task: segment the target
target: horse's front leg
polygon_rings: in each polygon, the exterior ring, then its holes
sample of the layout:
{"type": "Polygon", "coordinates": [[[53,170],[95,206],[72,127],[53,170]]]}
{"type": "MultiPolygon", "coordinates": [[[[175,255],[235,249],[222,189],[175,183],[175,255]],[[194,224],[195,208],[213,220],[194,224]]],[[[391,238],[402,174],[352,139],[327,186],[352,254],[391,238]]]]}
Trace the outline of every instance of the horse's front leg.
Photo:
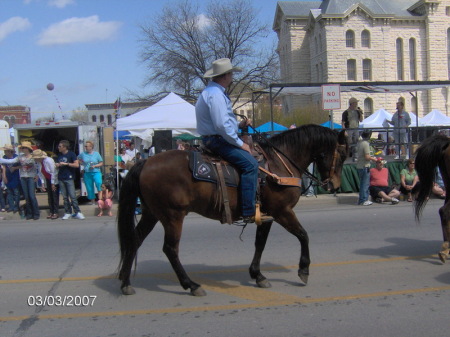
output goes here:
{"type": "Polygon", "coordinates": [[[441,249],[438,255],[442,263],[445,263],[449,256],[450,248],[449,240],[450,238],[450,203],[448,203],[446,198],[446,203],[439,210],[440,217],[441,219],[441,223],[443,234],[443,239],[444,241],[441,247],[441,249]]]}
{"type": "Polygon", "coordinates": [[[179,259],[179,242],[181,237],[182,227],[182,221],[176,223],[172,222],[168,224],[164,223],[163,224],[165,231],[163,250],[176,274],[183,289],[190,289],[191,294],[194,296],[205,296],[206,292],[202,289],[200,285],[194,282],[189,278],[182,265],[179,259]]]}
{"type": "Polygon", "coordinates": [[[262,288],[267,288],[271,287],[271,284],[261,272],[260,269],[260,263],[261,259],[267,240],[272,225],[272,221],[268,223],[265,223],[257,227],[256,235],[255,240],[255,251],[253,259],[251,264],[249,268],[249,272],[252,279],[255,279],[258,286],[262,288]]]}
{"type": "Polygon", "coordinates": [[[308,235],[306,231],[301,225],[292,209],[289,209],[284,212],[281,217],[277,217],[277,222],[284,227],[287,231],[295,236],[299,240],[301,248],[301,252],[299,264],[298,275],[302,282],[306,285],[308,281],[309,273],[310,260],[309,245],[309,239],[308,235]]]}

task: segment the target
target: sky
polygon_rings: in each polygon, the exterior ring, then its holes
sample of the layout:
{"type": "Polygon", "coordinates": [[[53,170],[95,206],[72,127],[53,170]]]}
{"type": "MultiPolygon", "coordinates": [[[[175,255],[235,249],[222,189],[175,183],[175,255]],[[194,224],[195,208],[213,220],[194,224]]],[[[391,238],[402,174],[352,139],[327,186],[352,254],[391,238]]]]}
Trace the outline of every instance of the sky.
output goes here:
{"type": "MultiPolygon", "coordinates": [[[[33,120],[55,114],[57,120],[60,114],[66,118],[75,110],[84,109],[86,104],[112,103],[119,97],[126,98],[127,91],[133,91],[143,95],[152,89],[142,87],[145,77],[145,68],[139,59],[141,31],[139,27],[161,14],[163,6],[174,2],[162,0],[0,0],[0,106],[21,105],[30,107],[33,120]],[[55,88],[51,91],[47,90],[47,83],[52,83],[55,88]]],[[[258,10],[260,21],[272,27],[277,0],[252,0],[254,8],[258,10]]],[[[267,39],[276,40],[276,35],[273,31],[267,39]]]]}

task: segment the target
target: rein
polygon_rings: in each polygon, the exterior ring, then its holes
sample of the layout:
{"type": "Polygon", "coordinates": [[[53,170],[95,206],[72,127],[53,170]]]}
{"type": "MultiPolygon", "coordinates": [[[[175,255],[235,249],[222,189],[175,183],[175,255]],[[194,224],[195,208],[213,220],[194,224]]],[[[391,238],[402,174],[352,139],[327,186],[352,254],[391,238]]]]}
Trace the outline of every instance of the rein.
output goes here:
{"type": "MultiPolygon", "coordinates": [[[[334,152],[332,165],[330,169],[329,178],[322,181],[312,173],[307,170],[309,169],[303,169],[299,168],[297,164],[287,155],[273,144],[268,138],[264,136],[252,126],[249,125],[254,131],[258,138],[262,139],[270,146],[274,149],[275,153],[281,161],[291,175],[293,176],[293,172],[289,169],[280,156],[280,154],[285,157],[292,166],[301,173],[305,174],[311,181],[322,187],[329,183],[329,181],[333,178],[335,174],[334,170],[336,166],[336,164],[338,153],[338,147],[343,145],[338,144],[336,147],[334,152]]],[[[248,119],[243,115],[235,114],[245,119],[248,119]]]]}

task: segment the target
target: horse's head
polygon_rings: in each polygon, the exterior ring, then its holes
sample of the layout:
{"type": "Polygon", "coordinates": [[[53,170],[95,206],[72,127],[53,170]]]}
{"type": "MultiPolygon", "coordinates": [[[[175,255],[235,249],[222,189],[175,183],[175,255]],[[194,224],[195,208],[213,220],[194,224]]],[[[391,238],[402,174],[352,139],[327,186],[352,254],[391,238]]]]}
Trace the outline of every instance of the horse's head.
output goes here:
{"type": "Polygon", "coordinates": [[[347,156],[348,150],[348,144],[344,129],[338,133],[337,141],[334,147],[329,148],[319,156],[315,158],[316,165],[321,177],[321,180],[324,188],[332,192],[333,192],[339,188],[341,183],[341,174],[343,166],[347,156]]]}

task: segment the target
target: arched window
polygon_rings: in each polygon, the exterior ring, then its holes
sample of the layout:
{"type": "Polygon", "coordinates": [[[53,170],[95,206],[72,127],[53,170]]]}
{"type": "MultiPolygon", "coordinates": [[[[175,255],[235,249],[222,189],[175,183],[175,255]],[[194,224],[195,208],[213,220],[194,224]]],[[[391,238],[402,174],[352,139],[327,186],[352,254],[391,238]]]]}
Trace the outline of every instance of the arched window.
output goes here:
{"type": "Polygon", "coordinates": [[[94,115],[92,117],[92,122],[96,123],[95,122],[97,121],[97,117],[98,116],[94,115]]]}
{"type": "Polygon", "coordinates": [[[112,125],[112,115],[108,114],[110,115],[107,115],[107,125],[112,125]]]}
{"type": "Polygon", "coordinates": [[[410,111],[417,115],[417,97],[413,96],[411,99],[411,107],[410,111]]]}
{"type": "Polygon", "coordinates": [[[363,80],[367,81],[371,81],[372,79],[372,64],[371,59],[364,59],[362,63],[363,69],[363,80]]]}
{"type": "Polygon", "coordinates": [[[399,37],[396,41],[396,47],[397,67],[397,80],[404,80],[404,77],[403,72],[404,74],[403,65],[403,40],[400,38],[399,37]]]}
{"type": "Polygon", "coordinates": [[[364,118],[366,118],[373,114],[373,100],[370,98],[366,98],[364,101],[364,118]]]}
{"type": "Polygon", "coordinates": [[[361,33],[361,43],[362,47],[365,47],[370,48],[370,42],[371,44],[370,37],[370,32],[367,30],[363,30],[361,33]]]}
{"type": "Polygon", "coordinates": [[[448,77],[450,80],[450,27],[447,31],[447,54],[448,70],[448,77]]]}
{"type": "Polygon", "coordinates": [[[354,59],[350,59],[348,60],[347,61],[347,80],[354,81],[358,80],[357,79],[356,72],[356,60],[354,59]]]}
{"type": "Polygon", "coordinates": [[[416,66],[416,41],[414,38],[410,38],[409,43],[409,49],[410,69],[410,80],[416,80],[417,75],[416,66]]]}
{"type": "Polygon", "coordinates": [[[104,115],[100,115],[100,123],[103,123],[104,121],[104,115]]]}
{"type": "Polygon", "coordinates": [[[355,46],[355,34],[353,30],[347,30],[346,35],[346,47],[349,48],[354,48],[355,46]]]}

